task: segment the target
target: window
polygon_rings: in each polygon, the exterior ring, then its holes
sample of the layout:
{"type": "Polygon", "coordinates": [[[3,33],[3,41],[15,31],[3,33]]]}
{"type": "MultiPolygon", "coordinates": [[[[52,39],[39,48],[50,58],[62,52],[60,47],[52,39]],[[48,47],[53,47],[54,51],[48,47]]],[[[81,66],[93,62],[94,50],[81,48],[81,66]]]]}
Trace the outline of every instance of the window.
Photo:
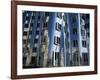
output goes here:
{"type": "Polygon", "coordinates": [[[36,35],[39,34],[39,31],[36,31],[36,35]]]}
{"type": "Polygon", "coordinates": [[[73,47],[78,47],[78,41],[77,40],[73,40],[73,47]]]}
{"type": "Polygon", "coordinates": [[[73,60],[76,62],[80,61],[79,60],[79,56],[76,52],[73,56],[73,60]]]}
{"type": "Polygon", "coordinates": [[[27,40],[23,40],[23,44],[26,44],[27,40]]]}
{"type": "Polygon", "coordinates": [[[82,58],[83,62],[82,60],[83,64],[84,65],[88,65],[89,63],[89,57],[88,53],[82,53],[82,58]]]}
{"type": "Polygon", "coordinates": [[[42,39],[42,43],[45,44],[46,42],[46,38],[44,36],[42,39]]]}
{"type": "Polygon", "coordinates": [[[34,39],[34,43],[38,43],[38,39],[34,39]]]}
{"type": "Polygon", "coordinates": [[[88,15],[90,14],[86,14],[86,17],[88,20],[90,16],[88,15]]]}
{"type": "Polygon", "coordinates": [[[24,30],[23,35],[27,35],[27,31],[26,33],[24,30]]]}
{"type": "Polygon", "coordinates": [[[85,30],[82,30],[81,28],[81,35],[84,36],[85,36],[85,30]]]}
{"type": "Polygon", "coordinates": [[[40,15],[38,15],[38,19],[40,19],[40,15]]]}
{"type": "Polygon", "coordinates": [[[35,16],[33,14],[32,19],[35,19],[35,16]]]}
{"type": "Polygon", "coordinates": [[[28,24],[25,24],[25,28],[28,28],[28,24]]]}
{"type": "Polygon", "coordinates": [[[77,33],[77,28],[73,28],[73,35],[76,35],[77,33]]]}
{"type": "Polygon", "coordinates": [[[56,30],[60,31],[61,29],[61,24],[57,23],[56,24],[56,30]]]}
{"type": "Polygon", "coordinates": [[[55,36],[54,39],[54,43],[55,45],[59,45],[60,43],[60,38],[55,36]]]}
{"type": "Polygon", "coordinates": [[[59,59],[59,52],[55,52],[55,60],[58,59],[59,59]]]}
{"type": "Polygon", "coordinates": [[[26,16],[26,20],[29,20],[31,18],[28,16],[26,16]]]}
{"type": "Polygon", "coordinates": [[[37,23],[37,27],[41,26],[40,25],[40,23],[37,23]]]}
{"type": "Polygon", "coordinates": [[[45,12],[45,16],[49,16],[49,12],[45,12]]]}
{"type": "Polygon", "coordinates": [[[35,46],[33,49],[33,52],[37,52],[37,48],[35,46]]]}
{"type": "Polygon", "coordinates": [[[86,41],[82,40],[82,47],[86,47],[86,41]]]}
{"type": "Polygon", "coordinates": [[[89,31],[88,33],[87,31],[87,36],[90,37],[89,31]]]}
{"type": "Polygon", "coordinates": [[[30,64],[32,64],[34,68],[36,65],[36,57],[33,57],[32,55],[30,64]],[[34,62],[34,65],[33,64],[34,62]]]}
{"type": "Polygon", "coordinates": [[[74,23],[76,23],[77,19],[77,17],[75,16],[73,16],[72,21],[74,23]]]}
{"type": "Polygon", "coordinates": [[[47,23],[44,23],[44,29],[47,29],[48,25],[47,23]]]}

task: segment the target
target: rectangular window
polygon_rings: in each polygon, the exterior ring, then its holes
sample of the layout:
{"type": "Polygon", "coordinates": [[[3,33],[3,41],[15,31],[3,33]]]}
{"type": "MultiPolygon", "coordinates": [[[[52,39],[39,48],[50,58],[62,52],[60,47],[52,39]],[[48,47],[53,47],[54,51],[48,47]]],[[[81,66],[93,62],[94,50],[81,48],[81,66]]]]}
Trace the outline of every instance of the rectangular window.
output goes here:
{"type": "Polygon", "coordinates": [[[37,48],[35,46],[33,49],[33,52],[37,52],[37,48]]]}
{"type": "Polygon", "coordinates": [[[34,39],[34,43],[38,43],[38,39],[34,39]]]}
{"type": "Polygon", "coordinates": [[[36,35],[39,34],[39,31],[36,31],[36,35]]]}
{"type": "Polygon", "coordinates": [[[74,23],[76,23],[77,19],[77,16],[73,16],[72,21],[74,23]]]}
{"type": "Polygon", "coordinates": [[[73,47],[78,47],[78,41],[77,40],[73,40],[73,47]]]}
{"type": "Polygon", "coordinates": [[[89,63],[89,57],[88,53],[82,53],[82,59],[83,65],[88,65],[89,63]]]}
{"type": "Polygon", "coordinates": [[[57,23],[56,24],[56,30],[60,31],[61,29],[61,24],[57,23]]]}
{"type": "Polygon", "coordinates": [[[45,12],[45,16],[49,16],[49,12],[45,12]]]}
{"type": "Polygon", "coordinates": [[[27,40],[23,40],[23,44],[26,44],[27,40]]]}
{"type": "Polygon", "coordinates": [[[28,16],[26,16],[26,20],[29,20],[31,18],[28,16]]]}
{"type": "Polygon", "coordinates": [[[60,38],[55,36],[54,39],[54,43],[55,45],[59,45],[60,43],[60,38]]]}
{"type": "Polygon", "coordinates": [[[24,35],[26,36],[27,34],[28,33],[24,31],[23,34],[24,35]]]}
{"type": "Polygon", "coordinates": [[[41,26],[40,25],[40,23],[37,23],[37,27],[41,26]]]}
{"type": "Polygon", "coordinates": [[[23,27],[28,28],[28,24],[24,24],[26,25],[23,27]]]}
{"type": "Polygon", "coordinates": [[[58,59],[59,59],[59,52],[55,52],[55,60],[58,59]]]}
{"type": "Polygon", "coordinates": [[[73,35],[76,35],[77,33],[77,28],[73,28],[73,35]]]}
{"type": "Polygon", "coordinates": [[[86,41],[82,40],[82,47],[86,47],[86,41]]]}
{"type": "Polygon", "coordinates": [[[32,17],[33,21],[35,18],[34,14],[32,17]]]}
{"type": "Polygon", "coordinates": [[[74,62],[77,62],[78,64],[79,59],[79,55],[78,54],[74,54],[73,57],[74,62]]]}
{"type": "Polygon", "coordinates": [[[46,38],[44,36],[42,39],[42,43],[45,43],[46,42],[46,38]]]}
{"type": "Polygon", "coordinates": [[[48,23],[44,23],[44,27],[43,28],[47,30],[48,26],[48,23]]]}
{"type": "Polygon", "coordinates": [[[38,17],[39,21],[40,19],[40,14],[38,17]]]}
{"type": "Polygon", "coordinates": [[[90,37],[90,35],[88,31],[87,33],[87,37],[90,37]]]}
{"type": "Polygon", "coordinates": [[[82,30],[81,28],[81,35],[84,36],[85,36],[85,30],[82,30]]]}

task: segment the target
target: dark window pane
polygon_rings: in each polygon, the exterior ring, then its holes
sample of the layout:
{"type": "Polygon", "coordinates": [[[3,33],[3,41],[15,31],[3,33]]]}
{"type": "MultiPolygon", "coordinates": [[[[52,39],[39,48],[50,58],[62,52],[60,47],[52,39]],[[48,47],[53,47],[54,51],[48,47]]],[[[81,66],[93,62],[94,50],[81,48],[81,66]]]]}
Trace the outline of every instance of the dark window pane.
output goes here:
{"type": "Polygon", "coordinates": [[[40,15],[39,14],[38,19],[40,19],[40,15]]]}
{"type": "Polygon", "coordinates": [[[59,57],[59,52],[55,52],[55,59],[58,59],[59,57]]]}
{"type": "Polygon", "coordinates": [[[77,19],[77,17],[75,16],[73,16],[72,21],[74,23],[76,23],[77,19]]]}
{"type": "Polygon", "coordinates": [[[32,19],[35,19],[35,16],[33,14],[32,19]]]}
{"type": "Polygon", "coordinates": [[[23,40],[23,44],[26,44],[27,40],[23,40]]]}
{"type": "Polygon", "coordinates": [[[46,23],[44,23],[44,25],[43,29],[47,29],[46,30],[48,29],[48,24],[46,23]]]}
{"type": "Polygon", "coordinates": [[[34,43],[38,43],[38,39],[36,39],[35,38],[34,43]]]}
{"type": "Polygon", "coordinates": [[[28,28],[28,24],[24,24],[26,25],[23,27],[28,28]]]}
{"type": "Polygon", "coordinates": [[[73,28],[73,35],[76,35],[77,33],[77,28],[73,28]]]}
{"type": "Polygon", "coordinates": [[[23,32],[23,35],[27,35],[27,32],[23,32]]]}
{"type": "Polygon", "coordinates": [[[47,12],[46,11],[45,16],[49,16],[49,12],[47,12]]]}
{"type": "Polygon", "coordinates": [[[28,16],[27,15],[26,20],[29,20],[31,18],[28,16]]]}
{"type": "Polygon", "coordinates": [[[78,41],[77,40],[73,40],[73,47],[78,47],[78,41]]]}
{"type": "Polygon", "coordinates": [[[86,41],[83,41],[82,39],[82,46],[85,47],[86,47],[86,41]]]}
{"type": "Polygon", "coordinates": [[[33,49],[33,52],[37,52],[37,48],[35,46],[33,49]]]}
{"type": "Polygon", "coordinates": [[[31,59],[31,63],[29,64],[32,64],[34,68],[36,65],[36,57],[32,57],[31,59]]]}
{"type": "Polygon", "coordinates": [[[38,28],[40,25],[40,23],[37,23],[38,28]]]}
{"type": "Polygon", "coordinates": [[[82,60],[83,64],[84,65],[88,65],[89,63],[89,57],[88,53],[82,53],[82,58],[83,62],[82,60]]]}
{"type": "Polygon", "coordinates": [[[39,34],[39,31],[36,31],[36,35],[39,34]]]}
{"type": "Polygon", "coordinates": [[[61,29],[61,24],[57,23],[56,24],[56,30],[60,31],[61,29]]]}

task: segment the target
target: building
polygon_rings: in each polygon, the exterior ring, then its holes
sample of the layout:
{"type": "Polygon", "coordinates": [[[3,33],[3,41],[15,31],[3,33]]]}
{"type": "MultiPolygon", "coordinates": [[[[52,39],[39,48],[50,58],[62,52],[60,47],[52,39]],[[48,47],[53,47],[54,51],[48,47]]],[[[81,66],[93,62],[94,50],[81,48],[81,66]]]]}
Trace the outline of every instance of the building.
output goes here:
{"type": "Polygon", "coordinates": [[[71,63],[66,62],[71,66],[76,66],[85,65],[89,65],[89,38],[90,40],[89,33],[90,35],[89,26],[89,14],[84,14],[72,13],[68,13],[70,14],[65,14],[65,15],[67,19],[67,23],[68,21],[67,26],[67,40],[68,38],[67,44],[67,48],[70,49],[66,51],[68,51],[68,55],[66,56],[70,56],[68,57],[71,58],[66,61],[70,60],[69,62],[71,63]]]}
{"type": "Polygon", "coordinates": [[[55,67],[72,66],[89,65],[89,41],[90,37],[89,36],[90,33],[89,28],[89,14],[70,13],[56,12],[43,12],[27,11],[23,11],[23,48],[23,68],[29,68],[46,67],[55,67]]]}
{"type": "Polygon", "coordinates": [[[48,24],[47,26],[48,18],[48,13],[40,12],[27,11],[23,11],[23,67],[25,68],[40,67],[46,67],[47,65],[48,49],[49,40],[48,33],[48,24]]]}

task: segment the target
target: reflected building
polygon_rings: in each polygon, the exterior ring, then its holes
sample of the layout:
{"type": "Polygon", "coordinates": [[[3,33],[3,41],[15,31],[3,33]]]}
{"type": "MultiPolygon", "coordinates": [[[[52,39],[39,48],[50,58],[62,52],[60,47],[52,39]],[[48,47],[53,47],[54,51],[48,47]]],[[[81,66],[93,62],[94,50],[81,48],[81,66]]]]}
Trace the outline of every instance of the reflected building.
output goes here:
{"type": "Polygon", "coordinates": [[[90,35],[89,26],[89,14],[82,14],[72,13],[68,13],[70,14],[65,14],[65,15],[67,19],[67,36],[66,36],[68,40],[67,42],[67,46],[68,50],[67,49],[68,54],[67,56],[71,59],[68,59],[67,62],[69,66],[78,66],[85,65],[89,65],[89,38],[90,40],[89,33],[90,35]],[[69,61],[68,61],[68,60],[69,60],[71,61],[69,61]]]}
{"type": "Polygon", "coordinates": [[[47,13],[41,12],[24,11],[23,11],[23,66],[24,68],[41,67],[45,67],[47,66],[48,50],[49,39],[48,34],[48,26],[47,22],[48,24],[48,19],[49,17],[47,13]]]}

